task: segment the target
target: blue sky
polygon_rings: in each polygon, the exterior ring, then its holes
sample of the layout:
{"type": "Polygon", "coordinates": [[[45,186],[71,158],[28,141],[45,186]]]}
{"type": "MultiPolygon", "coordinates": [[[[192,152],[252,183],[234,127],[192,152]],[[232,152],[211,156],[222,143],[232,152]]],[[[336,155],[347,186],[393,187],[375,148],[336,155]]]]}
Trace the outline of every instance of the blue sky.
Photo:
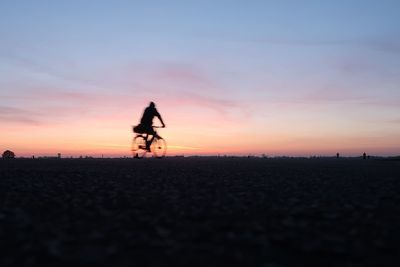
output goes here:
{"type": "Polygon", "coordinates": [[[337,149],[349,154],[359,154],[366,150],[373,154],[398,154],[400,127],[400,36],[399,1],[76,1],[1,1],[0,9],[0,119],[5,137],[0,144],[0,149],[13,148],[22,155],[35,152],[54,153],[62,149],[67,154],[96,154],[103,150],[111,155],[124,155],[131,134],[125,127],[138,121],[143,108],[151,99],[156,102],[169,127],[163,131],[175,153],[287,154],[302,155],[336,153],[337,149]],[[34,143],[25,143],[21,129],[28,129],[34,136],[34,143]],[[79,144],[79,148],[62,148],[59,140],[66,140],[71,144],[79,144]],[[48,136],[59,136],[54,140],[44,142],[48,136]],[[223,143],[214,140],[223,138],[223,143]]]}

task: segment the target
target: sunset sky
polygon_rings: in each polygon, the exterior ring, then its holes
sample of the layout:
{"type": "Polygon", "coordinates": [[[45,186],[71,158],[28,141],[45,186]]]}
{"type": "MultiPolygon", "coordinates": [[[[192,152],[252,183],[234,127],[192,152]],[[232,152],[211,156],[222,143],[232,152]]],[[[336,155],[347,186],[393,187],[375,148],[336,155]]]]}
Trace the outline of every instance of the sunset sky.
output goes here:
{"type": "Polygon", "coordinates": [[[400,1],[337,0],[333,1],[282,0],[144,1],[40,1],[2,0],[0,6],[0,151],[11,149],[17,156],[50,155],[130,156],[131,126],[138,123],[144,108],[153,100],[168,127],[158,132],[167,140],[170,155],[261,155],[277,156],[284,155],[300,156],[341,154],[352,156],[365,152],[372,155],[400,155],[400,1]]]}

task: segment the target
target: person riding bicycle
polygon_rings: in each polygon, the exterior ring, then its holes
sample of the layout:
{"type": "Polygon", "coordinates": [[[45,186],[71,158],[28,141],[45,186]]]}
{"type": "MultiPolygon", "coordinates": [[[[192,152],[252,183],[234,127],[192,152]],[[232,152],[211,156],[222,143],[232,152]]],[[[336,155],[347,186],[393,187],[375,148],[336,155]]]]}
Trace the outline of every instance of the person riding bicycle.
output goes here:
{"type": "Polygon", "coordinates": [[[145,108],[144,112],[140,121],[140,124],[136,126],[133,128],[134,132],[139,133],[145,133],[152,136],[151,140],[146,140],[146,149],[150,151],[150,146],[156,134],[156,133],[153,128],[153,121],[154,117],[157,117],[162,124],[162,127],[165,128],[165,124],[161,116],[155,107],[155,103],[154,102],[150,102],[149,106],[145,108]]]}

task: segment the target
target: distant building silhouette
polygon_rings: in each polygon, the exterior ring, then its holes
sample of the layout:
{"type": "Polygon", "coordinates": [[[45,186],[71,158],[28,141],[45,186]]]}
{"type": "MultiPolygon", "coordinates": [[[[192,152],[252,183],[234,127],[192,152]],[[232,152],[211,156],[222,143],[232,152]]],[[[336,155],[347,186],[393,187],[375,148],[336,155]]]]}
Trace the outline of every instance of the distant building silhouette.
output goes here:
{"type": "Polygon", "coordinates": [[[9,150],[7,150],[3,152],[2,157],[4,159],[11,159],[15,158],[15,153],[9,150]]]}

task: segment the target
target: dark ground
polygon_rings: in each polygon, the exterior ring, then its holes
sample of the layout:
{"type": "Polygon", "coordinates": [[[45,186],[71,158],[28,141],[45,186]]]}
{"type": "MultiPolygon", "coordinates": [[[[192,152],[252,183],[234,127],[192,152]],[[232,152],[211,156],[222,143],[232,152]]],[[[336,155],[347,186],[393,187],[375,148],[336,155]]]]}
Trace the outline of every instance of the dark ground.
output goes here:
{"type": "Polygon", "coordinates": [[[349,159],[288,159],[224,158],[168,158],[163,160],[149,159],[140,160],[126,159],[72,159],[0,160],[0,266],[73,266],[82,265],[105,266],[274,266],[400,266],[400,161],[349,159]]]}

